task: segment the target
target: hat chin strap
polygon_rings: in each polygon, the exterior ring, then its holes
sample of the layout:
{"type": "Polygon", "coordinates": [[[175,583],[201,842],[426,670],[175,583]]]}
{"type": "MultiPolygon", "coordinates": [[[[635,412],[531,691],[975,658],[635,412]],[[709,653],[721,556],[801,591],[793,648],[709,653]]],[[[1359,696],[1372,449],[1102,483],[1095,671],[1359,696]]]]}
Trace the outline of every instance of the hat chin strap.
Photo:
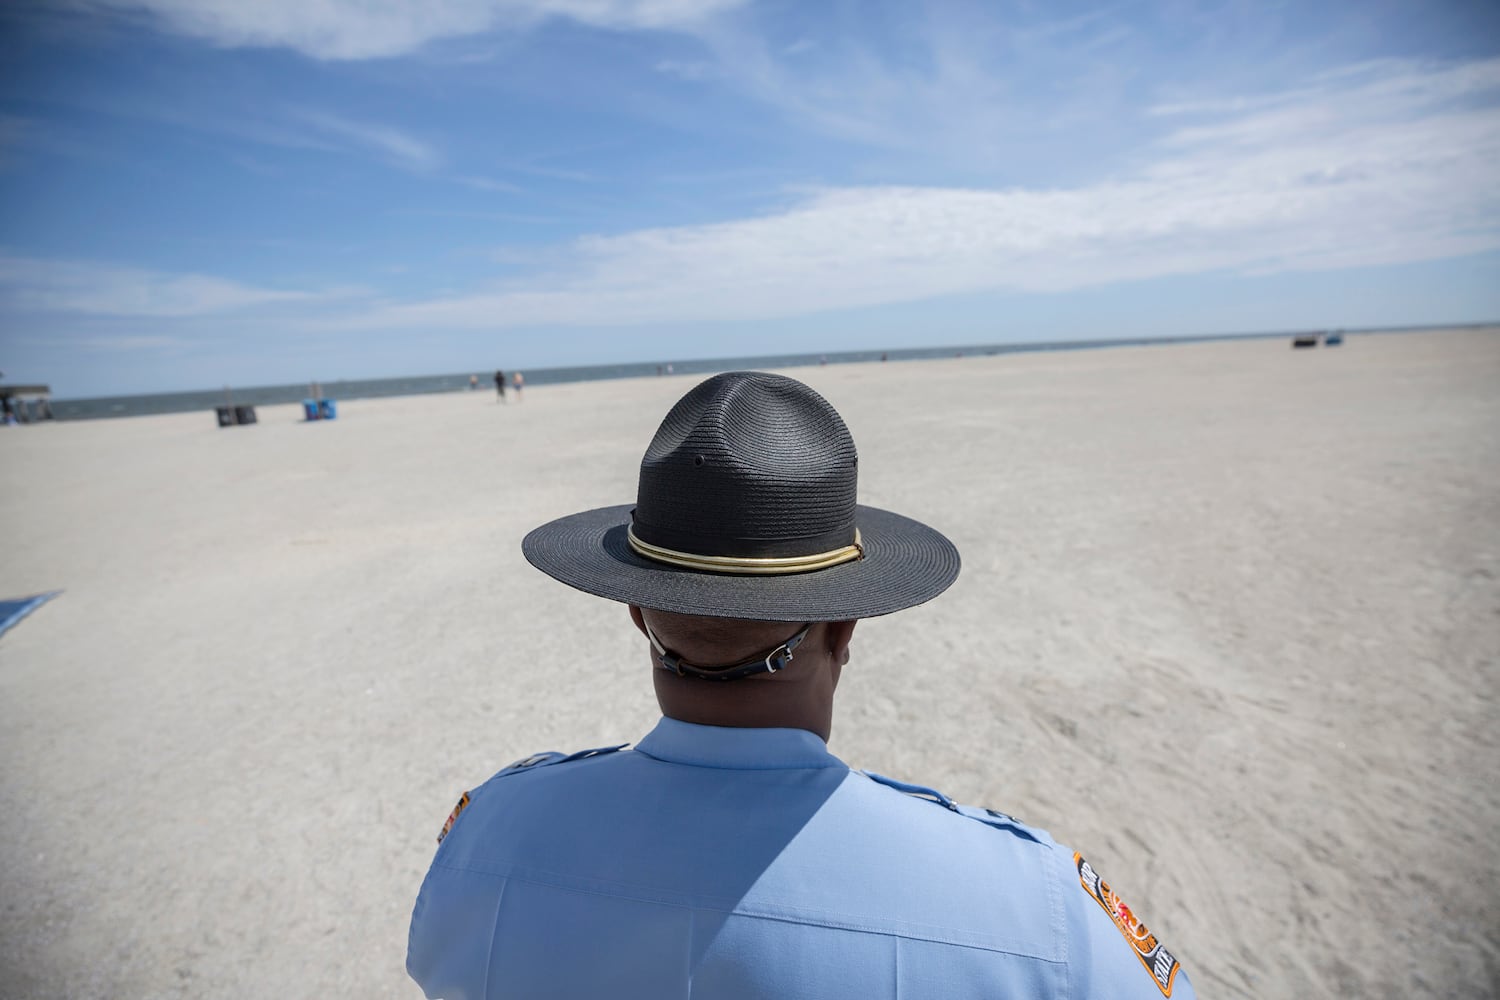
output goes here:
{"type": "Polygon", "coordinates": [[[678,675],[708,680],[728,681],[740,679],[762,673],[775,673],[783,669],[794,659],[792,651],[804,641],[813,623],[806,624],[794,635],[764,655],[732,665],[721,667],[701,667],[686,663],[678,656],[666,650],[649,626],[642,621],[660,667],[678,675]]]}

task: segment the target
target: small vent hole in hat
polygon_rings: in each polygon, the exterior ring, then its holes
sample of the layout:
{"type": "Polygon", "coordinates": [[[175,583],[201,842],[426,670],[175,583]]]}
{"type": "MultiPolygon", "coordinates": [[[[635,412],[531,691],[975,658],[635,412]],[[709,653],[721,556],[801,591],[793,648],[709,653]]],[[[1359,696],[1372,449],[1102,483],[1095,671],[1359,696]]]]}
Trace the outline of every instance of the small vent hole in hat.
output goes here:
{"type": "Polygon", "coordinates": [[[705,460],[704,456],[700,454],[694,456],[693,464],[696,466],[701,466],[704,464],[705,460]]]}

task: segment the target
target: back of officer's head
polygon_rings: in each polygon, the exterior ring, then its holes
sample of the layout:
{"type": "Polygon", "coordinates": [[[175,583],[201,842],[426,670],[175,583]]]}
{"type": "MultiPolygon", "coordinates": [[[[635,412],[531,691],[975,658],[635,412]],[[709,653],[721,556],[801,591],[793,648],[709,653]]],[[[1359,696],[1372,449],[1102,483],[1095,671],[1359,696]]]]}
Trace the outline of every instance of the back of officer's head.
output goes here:
{"type": "MultiPolygon", "coordinates": [[[[806,729],[827,740],[831,730],[833,699],[849,650],[855,621],[813,623],[785,669],[721,683],[690,676],[681,676],[659,668],[652,670],[655,693],[664,714],[675,719],[714,726],[794,728],[806,729]]],[[[649,626],[664,646],[687,661],[706,666],[734,664],[767,653],[801,629],[799,624],[685,615],[631,607],[638,626],[649,626]]]]}

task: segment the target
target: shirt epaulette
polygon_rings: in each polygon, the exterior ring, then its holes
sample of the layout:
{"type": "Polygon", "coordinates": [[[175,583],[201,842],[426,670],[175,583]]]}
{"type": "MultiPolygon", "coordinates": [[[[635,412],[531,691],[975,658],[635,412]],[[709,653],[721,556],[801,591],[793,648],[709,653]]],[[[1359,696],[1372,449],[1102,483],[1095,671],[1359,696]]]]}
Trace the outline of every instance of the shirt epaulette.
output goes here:
{"type": "Polygon", "coordinates": [[[627,743],[583,750],[568,754],[555,751],[542,752],[522,758],[503,768],[493,776],[491,780],[540,766],[547,766],[581,760],[613,753],[631,745],[627,743]]]}
{"type": "Polygon", "coordinates": [[[901,781],[864,770],[863,774],[878,783],[915,797],[924,799],[959,814],[993,828],[1005,830],[1043,845],[1053,846],[1053,840],[1043,831],[1034,829],[1006,814],[997,811],[960,805],[939,791],[926,787],[901,781]]]}
{"type": "Polygon", "coordinates": [[[478,794],[491,783],[501,778],[539,767],[571,762],[614,753],[628,747],[628,743],[584,750],[569,754],[552,751],[537,753],[518,760],[502,769],[476,789],[464,792],[446,821],[437,839],[440,845],[446,838],[461,815],[469,806],[473,796],[478,794]]]}
{"type": "Polygon", "coordinates": [[[862,771],[865,776],[878,783],[915,797],[926,799],[955,812],[959,811],[959,806],[942,793],[927,787],[900,781],[871,771],[862,771]]]}
{"type": "Polygon", "coordinates": [[[957,810],[960,814],[996,829],[1004,830],[1045,846],[1056,846],[1050,835],[1042,830],[1031,827],[1008,815],[994,810],[960,805],[957,810]]]}

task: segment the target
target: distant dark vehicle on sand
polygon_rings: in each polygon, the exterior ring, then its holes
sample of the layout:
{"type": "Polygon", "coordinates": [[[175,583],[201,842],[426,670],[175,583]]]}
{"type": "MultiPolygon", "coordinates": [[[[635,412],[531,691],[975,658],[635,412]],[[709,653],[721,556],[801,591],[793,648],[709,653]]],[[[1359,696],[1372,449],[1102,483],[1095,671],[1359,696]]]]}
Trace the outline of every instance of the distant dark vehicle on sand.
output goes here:
{"type": "Polygon", "coordinates": [[[1342,331],[1333,331],[1325,334],[1324,339],[1324,346],[1329,347],[1340,346],[1343,342],[1343,336],[1342,331]]]}
{"type": "Polygon", "coordinates": [[[1317,334],[1295,336],[1292,342],[1293,349],[1315,348],[1318,346],[1319,338],[1317,334]]]}

